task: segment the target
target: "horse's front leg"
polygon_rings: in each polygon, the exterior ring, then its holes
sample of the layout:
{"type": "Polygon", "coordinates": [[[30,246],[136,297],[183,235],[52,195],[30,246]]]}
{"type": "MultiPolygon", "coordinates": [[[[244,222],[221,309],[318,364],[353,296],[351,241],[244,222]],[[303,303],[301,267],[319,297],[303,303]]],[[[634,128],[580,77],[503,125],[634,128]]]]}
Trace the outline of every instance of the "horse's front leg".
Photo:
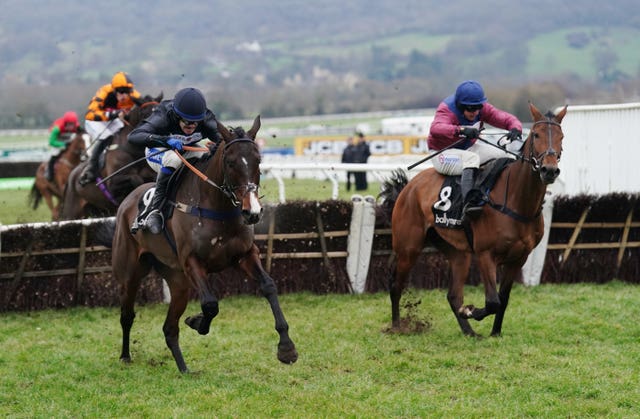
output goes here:
{"type": "Polygon", "coordinates": [[[497,292],[496,277],[496,264],[492,257],[487,251],[478,255],[477,262],[484,288],[485,294],[485,307],[479,308],[472,305],[469,305],[462,308],[462,314],[467,318],[472,318],[479,321],[490,315],[498,313],[501,308],[501,302],[497,292]]]}
{"type": "Polygon", "coordinates": [[[471,326],[468,320],[471,316],[470,313],[474,306],[463,306],[464,298],[464,286],[469,275],[469,270],[471,262],[471,254],[453,249],[446,253],[450,263],[452,274],[452,278],[449,287],[447,298],[451,308],[462,331],[465,335],[477,337],[478,335],[471,326]]]}
{"type": "Polygon", "coordinates": [[[192,279],[196,287],[200,299],[202,312],[194,316],[188,317],[185,321],[186,324],[195,330],[201,335],[205,335],[209,333],[211,322],[217,315],[219,311],[218,299],[210,290],[207,281],[208,276],[205,270],[195,256],[190,255],[187,260],[186,267],[186,273],[188,277],[192,279]]]}
{"type": "Polygon", "coordinates": [[[513,283],[522,279],[522,270],[520,266],[504,265],[503,274],[501,277],[499,295],[500,303],[501,303],[495,317],[492,329],[491,336],[500,336],[505,312],[508,304],[513,283]]]}
{"type": "Polygon", "coordinates": [[[289,327],[280,306],[274,281],[263,268],[259,258],[259,251],[255,243],[248,255],[240,261],[240,266],[247,275],[252,278],[259,281],[260,288],[262,293],[269,303],[275,320],[275,328],[279,335],[278,352],[277,356],[280,361],[287,364],[297,362],[298,354],[294,343],[290,338],[288,333],[289,327]]]}

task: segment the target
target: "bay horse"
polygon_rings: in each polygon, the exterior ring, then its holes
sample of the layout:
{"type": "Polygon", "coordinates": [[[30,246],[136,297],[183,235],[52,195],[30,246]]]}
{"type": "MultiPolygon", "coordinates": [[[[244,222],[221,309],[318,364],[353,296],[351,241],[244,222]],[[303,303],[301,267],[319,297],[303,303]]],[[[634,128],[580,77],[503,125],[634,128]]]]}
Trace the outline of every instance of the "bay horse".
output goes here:
{"type": "Polygon", "coordinates": [[[437,201],[442,200],[440,193],[445,177],[432,168],[421,171],[409,182],[403,172],[395,172],[395,179],[385,182],[380,196],[386,199],[381,204],[387,212],[391,211],[392,243],[395,260],[395,269],[390,280],[390,294],[392,318],[392,330],[401,328],[400,300],[411,270],[426,244],[430,243],[443,253],[449,261],[452,276],[448,289],[447,300],[464,335],[478,336],[467,319],[483,320],[488,315],[495,315],[491,336],[499,336],[513,283],[522,277],[521,269],[531,251],[542,238],[544,221],[541,212],[547,186],[555,181],[560,171],[558,164],[562,150],[563,133],[560,124],[567,111],[567,105],[556,115],[549,113],[544,117],[531,102],[529,106],[534,123],[521,149],[520,156],[502,171],[488,195],[487,202],[478,218],[467,222],[469,231],[436,226],[432,208],[437,201]],[[476,262],[485,292],[485,308],[462,304],[464,285],[469,276],[472,255],[476,255],[476,262]],[[498,292],[496,278],[499,266],[501,270],[498,292]]]}
{"type": "Polygon", "coordinates": [[[79,181],[81,175],[88,162],[83,162],[74,169],[69,176],[61,210],[60,218],[64,220],[78,219],[84,216],[105,216],[115,214],[116,208],[126,195],[138,186],[155,180],[156,174],[149,166],[144,158],[144,147],[136,146],[128,143],[127,136],[137,125],[150,115],[157,104],[162,100],[163,93],[154,98],[149,95],[139,98],[133,98],[135,105],[125,117],[125,126],[115,134],[110,145],[106,149],[104,153],[104,164],[100,169],[99,180],[111,176],[107,181],[99,185],[93,182],[83,186],[79,181]],[[121,169],[130,164],[126,169],[121,169]]]}
{"type": "Polygon", "coordinates": [[[289,327],[281,310],[274,281],[263,268],[259,258],[259,251],[254,242],[253,224],[258,223],[263,211],[258,196],[260,177],[260,151],[254,139],[261,125],[259,115],[254,121],[252,128],[246,133],[240,128],[229,130],[218,121],[218,128],[223,140],[213,155],[208,154],[194,165],[201,172],[185,171],[176,187],[175,202],[170,201],[174,214],[165,221],[164,237],[139,229],[134,236],[129,230],[138,213],[138,203],[143,195],[152,193],[153,183],[140,186],[127,196],[117,210],[112,246],[112,260],[113,274],[121,289],[122,362],[131,362],[130,347],[130,332],[135,317],[134,303],[141,281],[153,267],[167,282],[172,295],[163,329],[165,339],[180,372],[188,372],[179,344],[179,320],[187,306],[190,288],[195,287],[200,300],[202,312],[186,319],[185,323],[203,336],[209,332],[211,322],[218,313],[218,299],[207,285],[208,275],[230,267],[238,268],[250,278],[259,282],[261,291],[270,304],[279,338],[277,357],[283,363],[294,363],[298,356],[295,346],[288,333],[289,327]]]}
{"type": "Polygon", "coordinates": [[[71,171],[80,164],[86,149],[85,132],[80,128],[78,131],[70,135],[65,141],[65,148],[61,151],[54,164],[53,178],[50,182],[45,175],[49,161],[47,160],[41,163],[37,168],[32,188],[29,197],[29,203],[32,209],[37,210],[43,197],[52,214],[52,221],[58,221],[60,214],[60,208],[66,183],[71,171]]]}

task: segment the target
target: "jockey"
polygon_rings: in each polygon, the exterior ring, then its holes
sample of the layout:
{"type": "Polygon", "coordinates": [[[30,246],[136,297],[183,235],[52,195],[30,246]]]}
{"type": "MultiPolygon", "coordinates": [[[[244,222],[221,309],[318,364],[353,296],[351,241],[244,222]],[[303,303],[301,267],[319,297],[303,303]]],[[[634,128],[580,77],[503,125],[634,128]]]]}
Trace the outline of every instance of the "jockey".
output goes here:
{"type": "MultiPolygon", "coordinates": [[[[63,116],[55,120],[51,126],[50,129],[49,145],[55,148],[64,150],[67,145],[66,138],[80,130],[77,113],[73,111],[66,111],[63,116]]],[[[52,181],[54,176],[54,167],[56,160],[60,157],[61,153],[54,153],[49,160],[45,172],[45,177],[48,181],[52,181]]]]}
{"type": "Polygon", "coordinates": [[[133,144],[146,147],[147,162],[157,173],[155,192],[147,209],[138,218],[132,227],[132,233],[136,232],[139,226],[148,230],[155,235],[161,232],[164,226],[164,221],[161,209],[166,196],[169,179],[174,172],[184,164],[175,152],[179,152],[185,159],[202,157],[207,151],[187,151],[183,149],[183,145],[193,145],[205,137],[214,143],[209,147],[213,151],[219,142],[216,118],[212,111],[207,108],[206,101],[200,90],[190,87],[178,91],[173,99],[163,101],[156,108],[153,113],[128,135],[128,141],[133,144]]]}
{"type": "Polygon", "coordinates": [[[488,102],[482,87],[478,82],[469,79],[458,86],[454,95],[449,96],[442,101],[437,108],[430,130],[428,138],[428,146],[430,150],[437,151],[450,147],[432,160],[435,170],[444,175],[461,175],[461,191],[464,202],[463,214],[472,218],[476,216],[482,211],[483,198],[481,192],[474,185],[476,174],[479,166],[490,160],[503,157],[510,157],[509,154],[491,145],[477,140],[485,122],[499,129],[509,130],[507,137],[508,142],[522,138],[522,124],[516,116],[495,107],[488,102]],[[459,141],[458,145],[452,145],[459,141]]]}
{"type": "Polygon", "coordinates": [[[140,94],[135,88],[127,73],[119,72],[114,75],[110,84],[103,85],[96,93],[89,104],[85,117],[85,128],[94,143],[88,163],[79,180],[80,184],[84,185],[95,180],[98,175],[98,163],[100,155],[109,144],[112,136],[124,126],[123,117],[134,105],[132,98],[139,98],[140,94]]]}

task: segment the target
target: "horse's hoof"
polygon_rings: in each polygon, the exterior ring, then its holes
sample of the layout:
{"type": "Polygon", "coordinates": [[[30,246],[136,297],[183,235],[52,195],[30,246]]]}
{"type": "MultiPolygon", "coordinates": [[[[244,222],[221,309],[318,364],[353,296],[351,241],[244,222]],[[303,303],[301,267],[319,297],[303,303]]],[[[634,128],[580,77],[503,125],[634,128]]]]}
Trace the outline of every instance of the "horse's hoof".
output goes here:
{"type": "Polygon", "coordinates": [[[458,311],[459,316],[464,319],[469,319],[473,317],[473,311],[476,308],[472,305],[468,305],[466,306],[461,307],[458,311]]]}
{"type": "Polygon", "coordinates": [[[132,362],[131,358],[129,357],[121,357],[120,360],[122,363],[127,364],[131,364],[132,362]]]}
{"type": "Polygon", "coordinates": [[[278,345],[278,352],[277,356],[279,361],[286,364],[292,364],[296,362],[298,358],[298,354],[296,350],[295,346],[292,342],[292,344],[278,345]]]}
{"type": "Polygon", "coordinates": [[[202,313],[196,314],[198,315],[187,317],[184,322],[190,327],[195,330],[201,335],[207,335],[210,330],[210,323],[203,322],[204,316],[202,313]]]}
{"type": "Polygon", "coordinates": [[[199,329],[201,321],[202,321],[203,315],[204,314],[200,313],[194,316],[190,316],[185,319],[185,324],[186,324],[193,329],[197,331],[199,329]]]}

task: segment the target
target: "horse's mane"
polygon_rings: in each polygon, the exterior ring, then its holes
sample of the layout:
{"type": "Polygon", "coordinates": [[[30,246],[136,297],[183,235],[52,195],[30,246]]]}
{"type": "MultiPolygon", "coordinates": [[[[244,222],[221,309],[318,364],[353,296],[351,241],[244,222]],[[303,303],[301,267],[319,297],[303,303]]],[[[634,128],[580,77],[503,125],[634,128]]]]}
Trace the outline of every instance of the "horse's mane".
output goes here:
{"type": "Polygon", "coordinates": [[[550,110],[548,110],[545,114],[544,116],[550,119],[556,118],[555,117],[556,115],[550,110]]]}

